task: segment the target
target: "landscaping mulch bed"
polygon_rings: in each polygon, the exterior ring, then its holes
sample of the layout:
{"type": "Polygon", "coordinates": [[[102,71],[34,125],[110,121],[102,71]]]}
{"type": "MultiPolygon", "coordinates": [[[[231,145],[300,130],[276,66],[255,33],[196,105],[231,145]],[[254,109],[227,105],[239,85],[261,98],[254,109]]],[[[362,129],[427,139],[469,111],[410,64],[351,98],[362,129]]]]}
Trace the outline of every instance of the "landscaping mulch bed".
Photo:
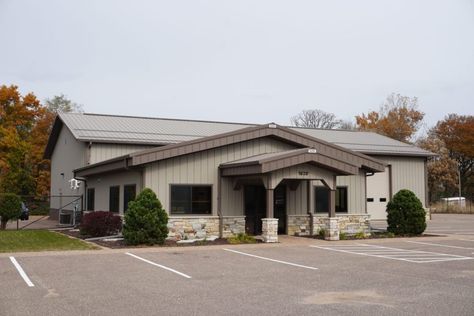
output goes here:
{"type": "MultiPolygon", "coordinates": [[[[223,238],[219,238],[211,242],[210,240],[196,241],[193,243],[178,243],[172,240],[166,240],[163,245],[130,245],[126,244],[124,240],[115,240],[111,241],[97,240],[89,240],[88,242],[94,243],[103,247],[115,249],[126,248],[136,248],[159,247],[189,247],[196,246],[219,245],[226,245],[231,244],[227,239],[223,238]]],[[[64,230],[59,232],[60,233],[83,240],[89,238],[90,236],[81,235],[79,231],[75,230],[64,230]]],[[[257,242],[261,242],[258,239],[257,242]]]]}
{"type": "Polygon", "coordinates": [[[213,241],[197,241],[193,243],[185,243],[179,244],[175,241],[170,240],[166,240],[163,245],[139,245],[135,246],[131,245],[127,245],[124,240],[110,241],[104,241],[102,240],[90,241],[104,247],[115,249],[126,248],[137,248],[160,247],[190,247],[194,246],[215,245],[226,245],[230,243],[225,239],[220,238],[213,241]]]}

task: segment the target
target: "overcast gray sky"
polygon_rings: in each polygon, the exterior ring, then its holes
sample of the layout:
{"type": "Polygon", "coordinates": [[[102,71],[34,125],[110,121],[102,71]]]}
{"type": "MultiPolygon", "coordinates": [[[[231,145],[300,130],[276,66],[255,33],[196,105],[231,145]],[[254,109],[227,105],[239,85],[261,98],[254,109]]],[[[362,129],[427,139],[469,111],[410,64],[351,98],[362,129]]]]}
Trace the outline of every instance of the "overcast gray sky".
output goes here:
{"type": "Polygon", "coordinates": [[[352,119],[354,115],[378,108],[388,94],[395,92],[419,98],[421,110],[425,112],[427,124],[431,125],[448,113],[474,114],[474,0],[384,1],[380,0],[314,1],[222,1],[46,1],[0,0],[0,84],[17,84],[23,93],[32,91],[41,99],[64,93],[72,100],[84,105],[86,112],[263,123],[271,121],[288,125],[290,117],[303,109],[316,108],[331,112],[344,119],[352,119]]]}

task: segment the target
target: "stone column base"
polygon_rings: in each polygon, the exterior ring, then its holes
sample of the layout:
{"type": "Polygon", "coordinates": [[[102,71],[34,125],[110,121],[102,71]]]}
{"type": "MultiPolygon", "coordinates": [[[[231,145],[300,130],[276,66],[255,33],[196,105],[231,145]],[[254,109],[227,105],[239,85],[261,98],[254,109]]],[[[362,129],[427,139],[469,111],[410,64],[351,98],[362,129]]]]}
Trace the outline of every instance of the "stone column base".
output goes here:
{"type": "Polygon", "coordinates": [[[325,235],[325,240],[336,241],[334,240],[339,240],[339,219],[336,217],[329,217],[328,220],[325,235]]]}
{"type": "Polygon", "coordinates": [[[263,241],[266,243],[273,243],[278,242],[278,219],[276,218],[263,218],[262,221],[262,233],[263,241]]]}

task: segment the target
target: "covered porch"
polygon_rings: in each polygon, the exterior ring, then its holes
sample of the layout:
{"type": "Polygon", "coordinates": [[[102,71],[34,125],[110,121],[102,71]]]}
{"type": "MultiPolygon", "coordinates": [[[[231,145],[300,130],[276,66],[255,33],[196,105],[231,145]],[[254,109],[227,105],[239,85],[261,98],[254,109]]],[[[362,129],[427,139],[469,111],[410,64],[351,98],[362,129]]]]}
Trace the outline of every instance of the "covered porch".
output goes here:
{"type": "MultiPolygon", "coordinates": [[[[221,180],[231,181],[233,189],[241,191],[245,218],[245,229],[247,233],[257,235],[261,234],[265,242],[278,242],[278,234],[288,234],[294,231],[295,219],[296,225],[303,226],[297,222],[303,220],[306,226],[304,234],[315,235],[323,229],[327,240],[339,240],[339,223],[340,217],[336,215],[336,177],[343,175],[354,175],[359,173],[360,167],[356,164],[338,160],[318,153],[314,148],[303,148],[288,151],[259,155],[222,164],[219,167],[219,176],[221,180]],[[328,211],[326,215],[315,214],[311,192],[315,184],[325,186],[328,190],[328,211]],[[288,213],[291,198],[296,206],[291,215],[288,213]]],[[[219,205],[220,214],[222,219],[222,210],[219,205]]]]}

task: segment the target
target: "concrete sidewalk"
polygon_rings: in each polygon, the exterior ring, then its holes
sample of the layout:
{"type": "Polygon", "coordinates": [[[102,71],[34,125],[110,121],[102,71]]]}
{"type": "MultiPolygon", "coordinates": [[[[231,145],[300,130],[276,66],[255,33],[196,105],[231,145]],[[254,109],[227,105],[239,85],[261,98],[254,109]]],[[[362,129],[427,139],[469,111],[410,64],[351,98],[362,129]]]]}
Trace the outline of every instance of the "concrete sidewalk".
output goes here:
{"type": "MultiPolygon", "coordinates": [[[[34,216],[29,216],[29,220],[25,221],[18,220],[18,228],[21,229],[51,229],[58,228],[58,222],[59,221],[50,219],[48,215],[44,216],[40,216],[32,215],[34,216]]],[[[16,230],[17,228],[17,221],[9,221],[7,224],[7,230],[16,230]]]]}

